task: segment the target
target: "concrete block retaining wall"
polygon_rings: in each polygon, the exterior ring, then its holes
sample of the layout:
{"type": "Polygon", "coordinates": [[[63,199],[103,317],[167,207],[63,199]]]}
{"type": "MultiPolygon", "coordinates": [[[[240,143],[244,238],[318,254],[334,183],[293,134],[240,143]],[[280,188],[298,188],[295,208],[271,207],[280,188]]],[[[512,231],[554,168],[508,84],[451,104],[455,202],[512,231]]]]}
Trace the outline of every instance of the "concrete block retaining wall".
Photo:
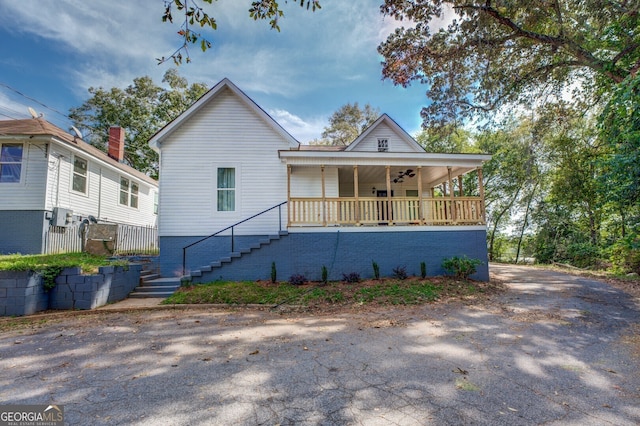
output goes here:
{"type": "Polygon", "coordinates": [[[115,266],[100,267],[98,274],[88,275],[82,275],[79,268],[65,268],[56,279],[56,286],[47,293],[44,288],[41,276],[33,271],[0,271],[0,316],[14,316],[29,315],[48,309],[93,309],[106,304],[124,299],[139,283],[142,265],[132,264],[127,267],[115,266]]]}

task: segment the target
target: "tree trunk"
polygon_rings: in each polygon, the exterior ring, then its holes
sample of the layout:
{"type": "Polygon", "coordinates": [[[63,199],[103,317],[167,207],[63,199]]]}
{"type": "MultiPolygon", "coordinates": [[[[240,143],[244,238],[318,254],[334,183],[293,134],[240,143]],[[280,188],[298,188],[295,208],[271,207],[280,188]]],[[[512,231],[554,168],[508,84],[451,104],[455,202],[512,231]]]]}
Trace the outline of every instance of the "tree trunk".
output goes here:
{"type": "Polygon", "coordinates": [[[493,229],[490,236],[489,247],[489,261],[494,261],[494,248],[495,234],[499,223],[502,217],[513,205],[519,194],[520,190],[519,188],[509,204],[501,211],[494,222],[493,229]]]}
{"type": "Polygon", "coordinates": [[[515,261],[516,265],[518,263],[521,247],[523,237],[527,224],[528,220],[528,216],[530,209],[531,204],[535,194],[538,185],[537,181],[533,189],[528,201],[522,226],[518,242],[515,261]]]}

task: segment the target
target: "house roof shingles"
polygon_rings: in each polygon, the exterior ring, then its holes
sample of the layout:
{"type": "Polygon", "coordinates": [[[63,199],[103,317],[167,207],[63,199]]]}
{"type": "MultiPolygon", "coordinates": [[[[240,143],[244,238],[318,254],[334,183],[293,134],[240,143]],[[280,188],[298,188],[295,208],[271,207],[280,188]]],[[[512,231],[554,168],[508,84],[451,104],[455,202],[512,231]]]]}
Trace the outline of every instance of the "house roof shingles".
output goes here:
{"type": "Polygon", "coordinates": [[[42,118],[34,118],[32,119],[6,120],[0,120],[0,136],[10,136],[14,137],[27,136],[51,136],[64,143],[74,146],[90,155],[103,161],[122,171],[127,173],[153,186],[158,186],[157,181],[137,170],[110,157],[102,151],[79,138],[68,133],[42,118]]]}

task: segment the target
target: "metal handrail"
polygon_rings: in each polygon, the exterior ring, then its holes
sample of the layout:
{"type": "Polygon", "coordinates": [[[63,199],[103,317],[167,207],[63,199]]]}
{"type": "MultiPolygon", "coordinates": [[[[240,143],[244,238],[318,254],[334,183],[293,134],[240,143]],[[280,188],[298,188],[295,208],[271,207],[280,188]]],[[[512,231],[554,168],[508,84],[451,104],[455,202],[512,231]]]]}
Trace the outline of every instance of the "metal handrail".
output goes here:
{"type": "Polygon", "coordinates": [[[283,203],[278,204],[242,220],[221,230],[217,231],[217,232],[192,243],[184,247],[183,246],[183,251],[182,274],[185,275],[186,273],[186,251],[187,249],[221,233],[231,229],[231,252],[235,251],[234,250],[234,228],[239,225],[255,218],[276,208],[278,208],[279,230],[280,232],[282,229],[282,216],[281,207],[288,202],[287,201],[281,202],[283,203]]]}

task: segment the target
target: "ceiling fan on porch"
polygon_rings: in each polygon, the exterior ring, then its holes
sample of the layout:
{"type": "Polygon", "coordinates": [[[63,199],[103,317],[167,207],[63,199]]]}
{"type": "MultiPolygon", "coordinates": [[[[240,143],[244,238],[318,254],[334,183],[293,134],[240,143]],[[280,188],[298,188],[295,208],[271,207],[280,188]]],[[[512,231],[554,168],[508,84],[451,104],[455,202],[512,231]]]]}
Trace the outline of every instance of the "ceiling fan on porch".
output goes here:
{"type": "Polygon", "coordinates": [[[405,171],[399,171],[397,177],[393,179],[394,184],[395,183],[401,183],[403,182],[405,177],[409,178],[413,178],[415,175],[414,171],[412,169],[408,169],[405,171]]]}

